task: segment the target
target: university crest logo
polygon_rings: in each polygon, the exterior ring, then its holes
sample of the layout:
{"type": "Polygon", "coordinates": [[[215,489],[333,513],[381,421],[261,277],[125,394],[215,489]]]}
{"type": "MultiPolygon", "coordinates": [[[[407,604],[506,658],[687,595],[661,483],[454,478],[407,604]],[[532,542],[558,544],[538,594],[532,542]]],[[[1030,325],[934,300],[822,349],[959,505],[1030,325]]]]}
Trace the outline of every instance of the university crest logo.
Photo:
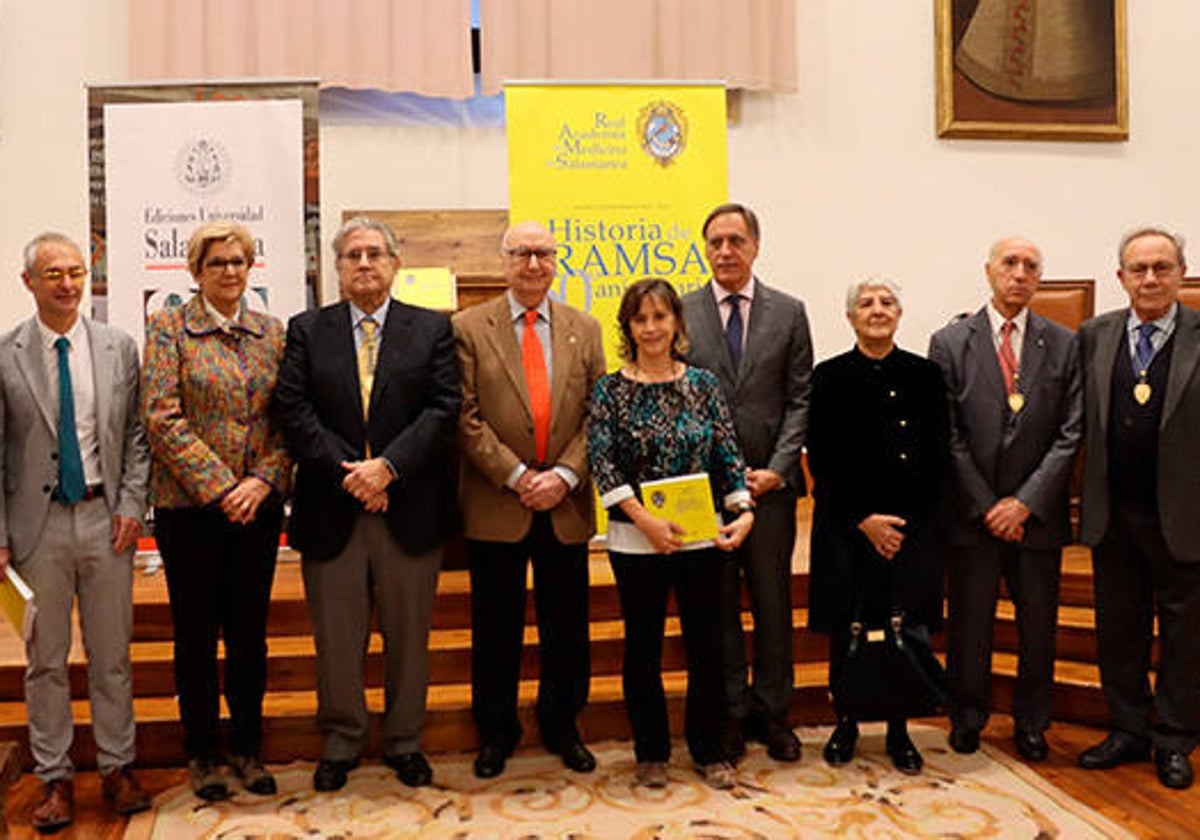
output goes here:
{"type": "Polygon", "coordinates": [[[196,195],[209,195],[219,190],[231,175],[231,159],[225,148],[218,142],[201,137],[184,145],[177,154],[174,169],[175,175],[180,185],[196,195]]]}
{"type": "Polygon", "coordinates": [[[661,101],[650,104],[641,110],[638,119],[638,131],[642,147],[657,163],[664,167],[668,166],[686,148],[687,134],[687,122],[682,109],[672,103],[661,101]]]}

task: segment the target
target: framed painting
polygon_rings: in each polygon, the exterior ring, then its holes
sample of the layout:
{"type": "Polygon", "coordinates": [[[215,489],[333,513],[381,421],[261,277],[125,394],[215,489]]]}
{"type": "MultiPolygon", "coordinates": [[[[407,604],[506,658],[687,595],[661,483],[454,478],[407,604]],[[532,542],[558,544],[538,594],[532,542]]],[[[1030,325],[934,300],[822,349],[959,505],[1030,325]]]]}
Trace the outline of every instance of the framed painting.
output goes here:
{"type": "Polygon", "coordinates": [[[1126,54],[1126,0],[935,0],[937,83],[937,128],[939,137],[1120,141],[1128,138],[1128,102],[1126,54]]]}

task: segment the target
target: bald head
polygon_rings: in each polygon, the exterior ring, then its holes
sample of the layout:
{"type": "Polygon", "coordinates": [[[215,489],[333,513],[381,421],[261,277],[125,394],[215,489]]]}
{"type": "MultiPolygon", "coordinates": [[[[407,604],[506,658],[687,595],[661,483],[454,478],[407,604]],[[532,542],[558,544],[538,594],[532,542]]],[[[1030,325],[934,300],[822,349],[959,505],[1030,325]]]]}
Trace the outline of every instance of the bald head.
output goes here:
{"type": "Polygon", "coordinates": [[[984,269],[992,291],[992,303],[999,313],[1010,320],[1027,307],[1040,282],[1042,274],[1042,258],[1040,250],[1032,241],[1020,236],[1011,236],[998,240],[992,247],[984,269]]]}
{"type": "Polygon", "coordinates": [[[514,224],[508,228],[503,237],[501,250],[505,261],[505,272],[511,294],[526,308],[535,308],[540,305],[556,273],[557,247],[553,235],[540,223],[532,221],[523,221],[514,224]]]}

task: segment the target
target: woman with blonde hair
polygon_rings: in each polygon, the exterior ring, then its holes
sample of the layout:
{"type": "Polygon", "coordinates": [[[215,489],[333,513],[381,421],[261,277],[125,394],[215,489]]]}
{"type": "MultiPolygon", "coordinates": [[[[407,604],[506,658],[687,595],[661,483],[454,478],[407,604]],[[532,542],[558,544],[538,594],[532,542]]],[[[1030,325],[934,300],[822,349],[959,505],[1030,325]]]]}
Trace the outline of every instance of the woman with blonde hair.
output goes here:
{"type": "Polygon", "coordinates": [[[201,225],[188,242],[188,267],[200,291],[183,305],[155,312],[148,321],[142,383],[142,413],[152,453],[150,502],[154,507],[155,535],[164,564],[175,632],[174,670],[191,782],[197,797],[211,801],[227,798],[230,793],[220,769],[217,639],[223,633],[225,644],[224,693],[231,716],[228,764],[248,791],[266,796],[277,791],[274,779],[261,763],[262,705],[266,679],[266,621],[281,526],[283,500],[290,471],[289,455],[268,411],[283,350],[285,330],[277,318],[249,309],[243,299],[256,253],[255,241],[243,226],[223,221],[201,225]]]}

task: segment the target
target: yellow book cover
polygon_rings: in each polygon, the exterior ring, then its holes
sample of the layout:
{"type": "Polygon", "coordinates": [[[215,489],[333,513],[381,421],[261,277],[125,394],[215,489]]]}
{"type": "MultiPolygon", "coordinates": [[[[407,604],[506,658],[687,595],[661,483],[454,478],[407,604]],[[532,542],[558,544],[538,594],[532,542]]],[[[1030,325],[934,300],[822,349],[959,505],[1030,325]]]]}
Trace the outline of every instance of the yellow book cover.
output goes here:
{"type": "Polygon", "coordinates": [[[33,592],[10,564],[4,577],[0,581],[0,606],[16,631],[20,634],[23,640],[27,641],[32,637],[33,619],[36,609],[33,592]]]}
{"type": "Polygon", "coordinates": [[[653,515],[673,522],[684,529],[683,543],[693,543],[706,540],[715,540],[718,536],[718,521],[707,473],[698,473],[641,483],[643,505],[653,515]]]}
{"type": "Polygon", "coordinates": [[[401,267],[397,272],[392,284],[392,296],[405,303],[445,312],[454,312],[457,308],[457,293],[455,275],[447,267],[425,267],[419,268],[401,267]]]}

